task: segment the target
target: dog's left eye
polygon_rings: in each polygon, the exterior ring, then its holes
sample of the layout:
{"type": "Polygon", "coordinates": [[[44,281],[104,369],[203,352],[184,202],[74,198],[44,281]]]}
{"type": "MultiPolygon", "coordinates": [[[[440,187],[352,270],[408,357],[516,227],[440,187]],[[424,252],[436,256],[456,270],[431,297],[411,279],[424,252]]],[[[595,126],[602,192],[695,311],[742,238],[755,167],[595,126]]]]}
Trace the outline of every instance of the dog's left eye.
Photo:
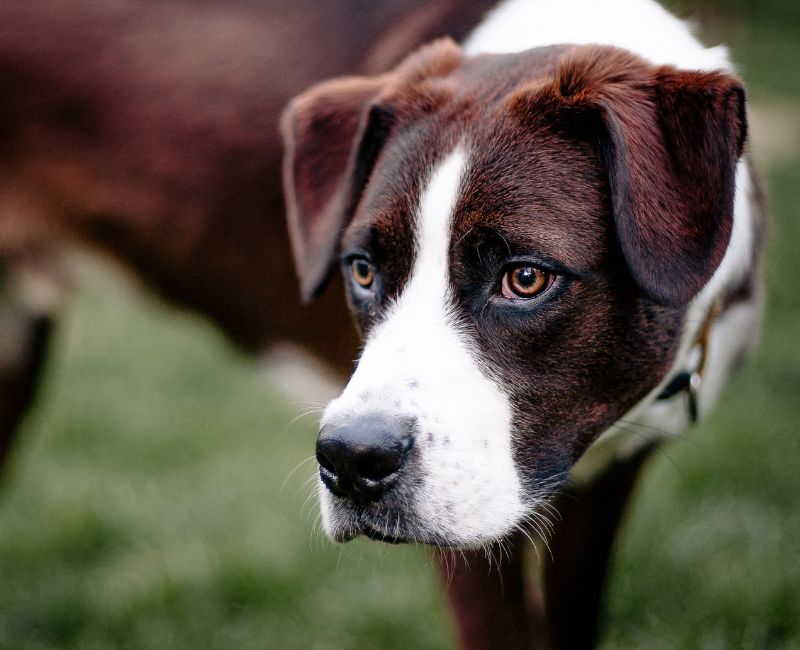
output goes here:
{"type": "Polygon", "coordinates": [[[519,300],[534,298],[548,289],[555,279],[555,275],[538,267],[530,265],[519,265],[506,270],[503,276],[501,284],[501,292],[504,298],[519,300]]]}
{"type": "Polygon", "coordinates": [[[362,257],[355,257],[350,263],[350,268],[352,276],[356,283],[363,289],[368,289],[373,285],[375,277],[375,270],[372,264],[366,259],[362,257]]]}

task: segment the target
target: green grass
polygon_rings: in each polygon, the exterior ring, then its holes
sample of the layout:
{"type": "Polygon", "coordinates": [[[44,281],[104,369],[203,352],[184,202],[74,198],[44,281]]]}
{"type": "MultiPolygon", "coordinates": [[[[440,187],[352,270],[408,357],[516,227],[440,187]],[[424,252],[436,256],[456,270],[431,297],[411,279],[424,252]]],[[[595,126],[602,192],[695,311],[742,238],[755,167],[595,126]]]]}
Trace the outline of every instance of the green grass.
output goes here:
{"type": "Polygon", "coordinates": [[[288,425],[295,412],[250,361],[238,355],[206,324],[107,290],[84,290],[61,325],[40,407],[26,427],[0,506],[0,648],[192,647],[197,648],[375,648],[440,647],[447,643],[441,603],[423,550],[406,548],[394,553],[366,542],[336,548],[313,532],[316,502],[303,503],[312,490],[304,481],[315,473],[312,462],[293,469],[313,452],[315,432],[311,420],[288,425]]]}
{"type": "MultiPolygon", "coordinates": [[[[315,431],[310,419],[288,424],[298,409],[266,382],[255,363],[239,355],[206,323],[105,287],[83,288],[59,329],[39,406],[28,421],[0,499],[0,648],[440,648],[450,644],[449,628],[424,550],[356,543],[334,548],[314,531],[316,508],[305,480],[313,474],[313,463],[298,464],[312,454],[315,431]]],[[[794,161],[766,169],[775,217],[766,274],[769,290],[769,314],[760,351],[729,388],[715,413],[685,440],[672,443],[650,464],[617,556],[609,595],[604,646],[611,648],[800,648],[800,279],[800,151],[794,161]]],[[[733,28],[733,45],[757,99],[777,95],[800,103],[799,46],[796,26],[763,22],[733,28]]]]}

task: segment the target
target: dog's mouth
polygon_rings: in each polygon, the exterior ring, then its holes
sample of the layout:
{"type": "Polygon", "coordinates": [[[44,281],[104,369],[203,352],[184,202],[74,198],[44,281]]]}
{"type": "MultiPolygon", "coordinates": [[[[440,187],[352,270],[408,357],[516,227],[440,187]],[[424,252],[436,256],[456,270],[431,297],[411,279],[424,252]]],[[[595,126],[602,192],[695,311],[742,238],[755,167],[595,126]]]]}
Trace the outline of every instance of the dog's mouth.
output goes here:
{"type": "Polygon", "coordinates": [[[397,545],[410,543],[414,540],[405,537],[392,535],[383,532],[375,528],[370,524],[366,523],[362,523],[360,533],[371,540],[397,545]]]}
{"type": "Polygon", "coordinates": [[[355,506],[351,504],[335,504],[334,508],[338,511],[336,526],[328,533],[338,542],[343,543],[351,541],[359,536],[363,536],[371,540],[395,545],[412,543],[419,540],[409,530],[409,526],[406,520],[406,513],[394,512],[387,512],[385,508],[376,512],[369,505],[355,506]]]}
{"type": "Polygon", "coordinates": [[[362,536],[370,540],[394,545],[411,544],[423,544],[434,545],[440,548],[459,548],[463,545],[457,541],[441,537],[427,531],[415,522],[414,515],[405,511],[383,512],[373,512],[367,507],[343,506],[339,503],[337,508],[344,508],[346,514],[338,510],[338,522],[329,533],[336,542],[346,543],[362,536]]]}
{"type": "Polygon", "coordinates": [[[362,509],[354,515],[355,523],[352,531],[355,536],[362,535],[372,540],[396,545],[410,543],[415,541],[412,535],[408,532],[404,514],[386,514],[382,517],[377,513],[373,513],[366,509],[362,509]]]}

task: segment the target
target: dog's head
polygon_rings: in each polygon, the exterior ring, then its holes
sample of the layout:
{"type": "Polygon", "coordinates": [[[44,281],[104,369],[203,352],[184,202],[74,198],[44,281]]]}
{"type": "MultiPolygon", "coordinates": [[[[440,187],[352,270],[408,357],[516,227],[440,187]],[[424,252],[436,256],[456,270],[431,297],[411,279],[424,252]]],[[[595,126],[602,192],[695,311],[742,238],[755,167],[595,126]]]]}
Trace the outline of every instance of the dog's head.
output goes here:
{"type": "Polygon", "coordinates": [[[454,43],[440,40],[417,53],[392,72],[379,77],[335,79],[312,89],[292,102],[282,124],[288,147],[285,174],[291,234],[304,296],[314,297],[338,263],[345,277],[347,296],[364,340],[362,355],[345,391],[325,409],[317,446],[324,526],[331,536],[342,541],[360,534],[390,541],[414,540],[445,545],[475,545],[504,536],[527,519],[564,479],[587,445],[660,384],[672,363],[682,335],[687,304],[710,279],[725,253],[731,234],[735,169],[745,139],[744,94],[738,81],[721,73],[695,73],[651,65],[629,53],[608,47],[547,47],[515,55],[464,58],[454,43]]]}

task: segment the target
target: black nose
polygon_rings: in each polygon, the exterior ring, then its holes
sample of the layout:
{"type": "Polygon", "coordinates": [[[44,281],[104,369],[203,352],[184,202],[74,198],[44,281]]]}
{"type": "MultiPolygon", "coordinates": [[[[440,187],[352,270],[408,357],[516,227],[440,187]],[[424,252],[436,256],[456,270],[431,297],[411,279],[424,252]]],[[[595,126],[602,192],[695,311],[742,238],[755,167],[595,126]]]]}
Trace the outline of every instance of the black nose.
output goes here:
{"type": "Polygon", "coordinates": [[[407,420],[377,415],[368,415],[338,423],[330,423],[322,428],[318,437],[316,448],[316,457],[320,465],[320,476],[325,485],[336,495],[349,497],[358,502],[376,501],[395,480],[412,445],[412,424],[407,420]]]}

